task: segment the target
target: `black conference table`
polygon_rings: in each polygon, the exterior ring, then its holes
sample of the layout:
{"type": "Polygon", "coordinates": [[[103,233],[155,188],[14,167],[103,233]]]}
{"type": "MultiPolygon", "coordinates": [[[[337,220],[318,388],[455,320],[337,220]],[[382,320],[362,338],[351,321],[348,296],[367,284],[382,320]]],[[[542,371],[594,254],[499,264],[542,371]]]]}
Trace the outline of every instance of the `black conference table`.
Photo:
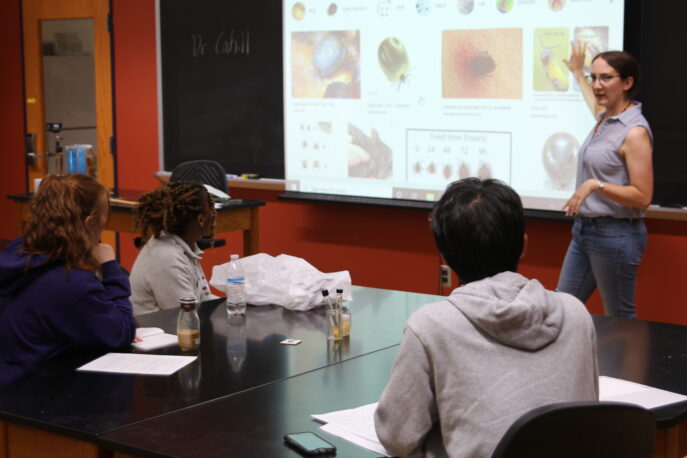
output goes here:
{"type": "MultiPolygon", "coordinates": [[[[310,419],[310,415],[355,407],[377,401],[385,385],[398,349],[396,345],[284,380],[262,386],[200,406],[154,419],[144,423],[100,436],[100,446],[134,455],[145,456],[215,457],[234,456],[296,457],[301,456],[283,444],[283,435],[290,432],[310,431],[318,433],[319,424],[310,419]]],[[[594,316],[598,340],[599,373],[681,393],[687,395],[687,327],[668,324],[594,316]]],[[[665,431],[687,419],[687,401],[653,410],[660,428],[665,431]]],[[[323,437],[337,446],[337,457],[361,457],[378,455],[331,435],[319,432],[323,437]]],[[[657,446],[661,451],[654,456],[683,456],[685,452],[675,436],[671,445],[659,433],[657,446]]]]}
{"type": "MultiPolygon", "coordinates": [[[[3,389],[0,395],[0,421],[26,426],[89,442],[108,432],[183,409],[195,406],[397,345],[400,341],[405,322],[410,314],[425,303],[437,300],[438,296],[359,287],[353,287],[353,326],[350,338],[336,344],[326,341],[326,311],[294,312],[273,306],[249,307],[245,321],[227,319],[223,299],[202,303],[199,312],[201,319],[201,347],[196,361],[169,377],[104,374],[77,372],[73,369],[101,355],[78,353],[64,355],[43,364],[29,376],[3,389]],[[285,338],[302,339],[298,346],[280,345],[285,338]]],[[[166,310],[138,317],[140,326],[155,326],[176,334],[177,310],[166,310]]],[[[150,352],[158,354],[183,354],[175,345],[150,352]]]]}
{"type": "MultiPolygon", "coordinates": [[[[310,419],[310,414],[350,408],[376,401],[387,382],[407,317],[422,304],[436,300],[436,296],[354,287],[352,337],[337,344],[327,342],[324,311],[292,312],[275,307],[250,307],[245,322],[227,320],[221,300],[208,302],[201,307],[202,341],[198,360],[170,377],[84,374],[72,370],[94,355],[66,356],[41,367],[34,375],[5,390],[0,398],[0,420],[95,443],[103,450],[142,456],[180,456],[184,457],[245,456],[296,457],[300,456],[282,443],[284,433],[318,430],[319,425],[310,419]],[[278,343],[287,338],[303,339],[299,346],[286,346],[278,343]]],[[[593,316],[598,338],[599,373],[687,395],[687,327],[676,325],[593,316]]],[[[654,409],[660,430],[656,456],[682,456],[685,452],[684,436],[678,434],[687,416],[687,402],[654,409]]],[[[169,310],[140,317],[141,326],[155,325],[173,333],[177,311],[169,310]]],[[[326,433],[319,433],[337,447],[337,457],[375,456],[375,454],[326,433]]],[[[180,354],[175,346],[154,353],[180,354]]]]}

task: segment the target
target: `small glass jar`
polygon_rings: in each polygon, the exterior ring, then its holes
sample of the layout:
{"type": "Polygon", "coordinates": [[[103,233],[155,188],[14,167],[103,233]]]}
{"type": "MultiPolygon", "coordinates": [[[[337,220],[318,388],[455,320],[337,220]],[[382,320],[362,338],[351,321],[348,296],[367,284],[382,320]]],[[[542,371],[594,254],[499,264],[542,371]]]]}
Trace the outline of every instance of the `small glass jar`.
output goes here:
{"type": "Polygon", "coordinates": [[[177,330],[178,342],[180,349],[184,351],[197,350],[200,346],[200,321],[196,309],[197,302],[195,296],[185,296],[180,299],[180,307],[177,324],[177,330]]]}

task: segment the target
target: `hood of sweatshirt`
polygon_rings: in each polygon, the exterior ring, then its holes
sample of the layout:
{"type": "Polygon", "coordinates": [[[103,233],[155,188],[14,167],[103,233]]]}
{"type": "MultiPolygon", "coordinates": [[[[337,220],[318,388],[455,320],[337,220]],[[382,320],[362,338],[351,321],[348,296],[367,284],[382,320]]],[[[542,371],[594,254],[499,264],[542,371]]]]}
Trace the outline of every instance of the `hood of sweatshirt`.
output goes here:
{"type": "Polygon", "coordinates": [[[63,259],[57,258],[49,260],[47,255],[32,255],[27,269],[27,262],[29,262],[29,256],[22,251],[23,245],[23,238],[18,238],[8,244],[0,254],[0,296],[7,296],[12,295],[20,291],[38,277],[48,270],[59,264],[64,264],[63,259]]]}
{"type": "Polygon", "coordinates": [[[448,300],[457,308],[478,328],[504,345],[529,350],[539,350],[556,340],[562,328],[564,316],[562,303],[559,294],[546,290],[539,281],[528,279],[514,272],[503,272],[492,277],[469,283],[453,291],[448,300]]]}

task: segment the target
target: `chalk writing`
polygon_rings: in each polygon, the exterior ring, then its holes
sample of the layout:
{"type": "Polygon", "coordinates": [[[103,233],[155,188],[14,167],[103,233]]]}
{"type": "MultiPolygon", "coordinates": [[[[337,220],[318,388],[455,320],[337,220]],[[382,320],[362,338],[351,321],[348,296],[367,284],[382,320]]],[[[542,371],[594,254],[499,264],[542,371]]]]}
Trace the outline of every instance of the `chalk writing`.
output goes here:
{"type": "Polygon", "coordinates": [[[215,54],[250,55],[250,37],[249,30],[247,29],[240,31],[236,31],[232,29],[227,34],[223,29],[217,38],[215,45],[215,54]]]}
{"type": "Polygon", "coordinates": [[[214,47],[208,48],[209,42],[205,40],[202,34],[198,33],[191,34],[192,48],[192,54],[194,58],[206,56],[210,54],[219,55],[241,55],[248,56],[250,53],[250,30],[247,28],[242,30],[230,29],[225,29],[220,31],[214,40],[214,47]]]}
{"type": "Polygon", "coordinates": [[[205,55],[205,52],[207,48],[207,43],[204,43],[201,34],[192,34],[191,36],[193,44],[193,57],[197,57],[205,55]]]}

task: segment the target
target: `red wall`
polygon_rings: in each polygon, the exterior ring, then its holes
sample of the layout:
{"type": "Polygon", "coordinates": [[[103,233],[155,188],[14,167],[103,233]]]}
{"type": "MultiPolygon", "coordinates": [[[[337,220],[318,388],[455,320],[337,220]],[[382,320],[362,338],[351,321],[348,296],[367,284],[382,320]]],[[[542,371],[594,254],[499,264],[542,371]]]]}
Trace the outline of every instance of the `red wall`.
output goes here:
{"type": "Polygon", "coordinates": [[[0,239],[11,239],[15,233],[15,228],[12,203],[3,197],[7,194],[26,191],[26,178],[23,141],[24,129],[23,90],[20,6],[19,0],[0,1],[0,61],[2,65],[0,72],[0,156],[0,216],[0,239]]]}
{"type": "MultiPolygon", "coordinates": [[[[354,284],[359,285],[431,293],[441,292],[438,286],[438,255],[428,228],[427,211],[374,208],[341,204],[309,203],[278,200],[276,192],[241,190],[232,190],[233,196],[267,200],[260,213],[261,251],[275,255],[284,253],[302,257],[322,271],[350,270],[354,284]]],[[[114,74],[117,135],[119,146],[119,183],[121,188],[150,189],[157,185],[152,173],[159,169],[158,154],[154,0],[113,0],[115,59],[114,74]]],[[[647,220],[650,233],[648,251],[641,266],[638,281],[638,316],[642,319],[687,324],[687,311],[682,305],[682,280],[687,271],[687,222],[647,220]]],[[[560,267],[569,240],[570,222],[528,220],[529,247],[521,266],[522,274],[538,278],[549,288],[555,287],[560,267]]],[[[4,148],[3,154],[21,150],[22,125],[21,96],[21,72],[18,63],[0,73],[3,100],[2,119],[12,121],[11,128],[0,126],[1,138],[7,142],[14,138],[11,148],[4,148]]],[[[10,55],[15,62],[19,59],[18,8],[3,5],[0,10],[0,33],[10,36],[2,41],[3,59],[10,55]]],[[[7,194],[23,186],[23,163],[5,160],[0,175],[11,179],[0,182],[0,190],[7,194]]],[[[241,253],[241,237],[237,234],[224,234],[230,248],[210,249],[204,260],[205,267],[225,261],[231,251],[241,253]]],[[[123,236],[120,247],[123,266],[130,267],[136,254],[129,237],[123,236]]],[[[12,227],[6,216],[2,221],[0,237],[9,238],[12,227]]],[[[601,305],[597,294],[586,304],[593,313],[600,313],[601,305]]]]}

